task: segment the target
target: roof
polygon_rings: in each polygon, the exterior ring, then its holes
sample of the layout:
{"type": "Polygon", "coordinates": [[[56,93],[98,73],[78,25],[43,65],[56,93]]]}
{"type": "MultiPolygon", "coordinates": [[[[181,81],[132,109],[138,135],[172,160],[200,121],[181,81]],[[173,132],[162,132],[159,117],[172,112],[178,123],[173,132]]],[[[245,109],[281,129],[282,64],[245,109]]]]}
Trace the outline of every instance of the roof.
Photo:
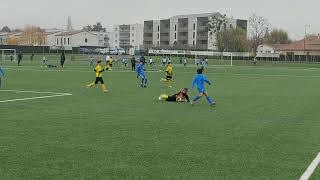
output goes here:
{"type": "Polygon", "coordinates": [[[221,13],[217,12],[212,12],[214,13],[207,13],[195,14],[183,15],[179,15],[171,17],[171,19],[176,19],[191,18],[206,17],[218,16],[222,17],[223,15],[221,13]]]}
{"type": "Polygon", "coordinates": [[[6,36],[19,35],[22,33],[18,32],[2,32],[4,33],[0,33],[0,36],[6,36]]]}
{"type": "Polygon", "coordinates": [[[85,32],[86,33],[88,33],[96,36],[98,35],[91,32],[83,31],[68,31],[70,32],[65,32],[55,35],[56,36],[70,36],[85,32]]]}
{"type": "Polygon", "coordinates": [[[291,43],[292,44],[275,44],[271,46],[275,48],[275,50],[282,51],[304,51],[302,50],[311,51],[320,51],[320,36],[309,36],[311,37],[307,37],[305,41],[304,39],[291,43]]]}
{"type": "Polygon", "coordinates": [[[72,31],[68,32],[63,32],[59,34],[55,35],[56,36],[70,36],[81,33],[81,31],[72,31]]]}

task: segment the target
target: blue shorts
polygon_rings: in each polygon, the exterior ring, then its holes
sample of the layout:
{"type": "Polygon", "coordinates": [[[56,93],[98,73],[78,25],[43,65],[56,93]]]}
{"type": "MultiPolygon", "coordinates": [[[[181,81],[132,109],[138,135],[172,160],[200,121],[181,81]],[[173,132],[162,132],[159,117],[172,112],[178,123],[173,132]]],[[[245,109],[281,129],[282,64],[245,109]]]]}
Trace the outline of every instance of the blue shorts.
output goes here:
{"type": "Polygon", "coordinates": [[[202,88],[198,88],[199,95],[201,93],[206,93],[206,89],[202,88]]]}
{"type": "Polygon", "coordinates": [[[145,75],[144,74],[140,74],[138,75],[140,79],[146,79],[145,75]]]}

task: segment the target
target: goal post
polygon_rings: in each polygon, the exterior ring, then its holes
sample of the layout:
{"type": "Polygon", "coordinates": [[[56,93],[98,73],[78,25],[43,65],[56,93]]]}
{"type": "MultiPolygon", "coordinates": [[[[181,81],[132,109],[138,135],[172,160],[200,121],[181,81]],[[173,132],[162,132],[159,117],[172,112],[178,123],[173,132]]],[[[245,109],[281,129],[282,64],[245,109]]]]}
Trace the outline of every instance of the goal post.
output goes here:
{"type": "Polygon", "coordinates": [[[9,60],[16,61],[16,49],[0,49],[1,57],[0,61],[1,60],[9,60]]]}

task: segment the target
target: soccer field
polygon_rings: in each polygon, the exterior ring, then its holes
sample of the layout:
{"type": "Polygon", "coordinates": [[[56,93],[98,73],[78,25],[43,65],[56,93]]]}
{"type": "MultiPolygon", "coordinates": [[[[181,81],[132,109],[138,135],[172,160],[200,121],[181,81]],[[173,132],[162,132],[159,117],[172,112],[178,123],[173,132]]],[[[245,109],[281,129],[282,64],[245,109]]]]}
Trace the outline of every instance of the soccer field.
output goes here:
{"type": "MultiPolygon", "coordinates": [[[[270,66],[217,66],[211,65],[205,69],[205,74],[215,85],[207,87],[208,92],[218,102],[215,110],[203,99],[193,107],[189,104],[159,102],[157,99],[160,94],[173,94],[185,87],[190,88],[192,79],[195,75],[195,67],[184,67],[174,64],[174,84],[171,90],[159,81],[165,75],[160,66],[152,67],[146,66],[149,85],[146,89],[140,87],[136,74],[129,69],[119,66],[110,71],[104,73],[104,79],[110,91],[107,95],[101,92],[100,86],[86,90],[85,85],[95,80],[93,68],[83,61],[67,61],[65,69],[53,69],[41,68],[40,57],[32,63],[26,60],[20,68],[14,63],[4,61],[0,62],[6,73],[4,85],[0,91],[0,179],[166,179],[185,179],[276,180],[299,179],[320,151],[320,65],[288,67],[284,65],[280,67],[270,66]]],[[[318,167],[310,179],[320,179],[320,168],[318,167]]],[[[192,98],[197,94],[196,89],[191,89],[190,94],[192,98]]]]}

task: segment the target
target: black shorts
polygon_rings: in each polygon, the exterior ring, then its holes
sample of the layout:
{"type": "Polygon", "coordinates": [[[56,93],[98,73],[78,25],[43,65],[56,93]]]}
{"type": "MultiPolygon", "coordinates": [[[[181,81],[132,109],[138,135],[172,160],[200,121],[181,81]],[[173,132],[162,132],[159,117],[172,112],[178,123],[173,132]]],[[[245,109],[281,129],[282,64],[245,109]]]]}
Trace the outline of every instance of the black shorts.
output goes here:
{"type": "Polygon", "coordinates": [[[166,76],[166,80],[171,80],[172,78],[172,76],[168,75],[166,76]]]}
{"type": "Polygon", "coordinates": [[[169,96],[167,100],[166,98],[166,101],[175,102],[176,102],[176,96],[169,96]]]}
{"type": "Polygon", "coordinates": [[[104,84],[104,82],[102,78],[103,77],[96,77],[95,84],[98,84],[100,82],[102,84],[104,84]]]}

